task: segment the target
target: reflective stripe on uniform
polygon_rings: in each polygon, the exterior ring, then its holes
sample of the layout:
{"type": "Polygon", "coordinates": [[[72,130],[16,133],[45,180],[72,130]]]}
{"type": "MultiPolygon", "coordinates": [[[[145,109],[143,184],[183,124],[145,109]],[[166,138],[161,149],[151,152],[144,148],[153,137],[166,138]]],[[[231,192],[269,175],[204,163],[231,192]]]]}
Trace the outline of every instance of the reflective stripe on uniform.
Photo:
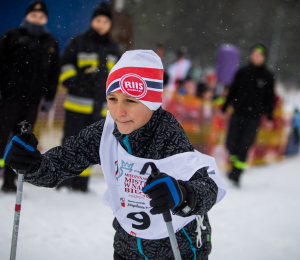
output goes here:
{"type": "Polygon", "coordinates": [[[77,66],[80,68],[88,66],[93,66],[98,67],[99,65],[99,58],[97,53],[91,53],[81,52],[77,54],[77,66]]]}
{"type": "Polygon", "coordinates": [[[3,168],[5,166],[5,162],[3,158],[0,158],[0,168],[3,168]]]}
{"type": "Polygon", "coordinates": [[[108,74],[116,63],[118,58],[117,57],[117,56],[110,54],[107,55],[107,60],[106,64],[108,72],[108,74]]]}
{"type": "Polygon", "coordinates": [[[80,177],[87,177],[91,175],[92,173],[92,168],[90,167],[88,168],[82,172],[79,176],[80,177]]]}
{"type": "Polygon", "coordinates": [[[59,77],[59,82],[61,83],[68,79],[77,75],[77,71],[74,65],[72,64],[67,64],[63,66],[62,65],[61,72],[61,73],[59,77]]]}
{"type": "Polygon", "coordinates": [[[102,109],[100,113],[100,114],[104,119],[106,117],[108,109],[107,102],[104,102],[102,105],[102,109]]]}
{"type": "Polygon", "coordinates": [[[101,115],[102,117],[106,117],[108,109],[109,108],[103,108],[101,111],[101,115]]]}
{"type": "Polygon", "coordinates": [[[79,113],[88,114],[93,114],[94,100],[90,98],[80,97],[68,94],[65,99],[64,106],[65,109],[71,111],[79,113]]]}
{"type": "Polygon", "coordinates": [[[233,162],[234,167],[241,170],[245,170],[248,166],[247,162],[245,162],[239,161],[237,158],[237,160],[233,162]]]}

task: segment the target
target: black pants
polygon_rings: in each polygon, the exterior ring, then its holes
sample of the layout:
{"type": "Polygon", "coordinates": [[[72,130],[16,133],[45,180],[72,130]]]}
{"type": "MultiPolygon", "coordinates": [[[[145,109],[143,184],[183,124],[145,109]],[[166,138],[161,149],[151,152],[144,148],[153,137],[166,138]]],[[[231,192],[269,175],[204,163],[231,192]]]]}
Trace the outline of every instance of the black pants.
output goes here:
{"type": "MultiPolygon", "coordinates": [[[[19,102],[7,100],[3,100],[2,104],[0,106],[0,158],[3,158],[6,146],[10,140],[8,140],[11,136],[15,135],[20,134],[20,126],[18,125],[21,121],[25,120],[31,124],[32,129],[36,121],[38,109],[38,104],[22,104],[19,102]]],[[[4,176],[4,185],[10,186],[14,184],[15,172],[9,167],[5,165],[4,176]]]]}
{"type": "MultiPolygon", "coordinates": [[[[62,142],[63,144],[66,140],[66,139],[72,136],[77,136],[80,132],[82,130],[86,127],[94,123],[93,116],[93,114],[87,114],[77,113],[67,110],[66,111],[65,117],[64,134],[62,142]]],[[[64,180],[63,182],[59,184],[58,188],[64,186],[70,187],[75,190],[78,190],[87,191],[88,187],[89,176],[84,177],[78,176],[79,177],[75,177],[68,179],[64,180]]]]}
{"type": "Polygon", "coordinates": [[[116,252],[114,250],[114,260],[127,260],[121,256],[116,252]]]}
{"type": "Polygon", "coordinates": [[[254,142],[258,129],[260,121],[260,118],[249,118],[237,115],[238,114],[233,114],[230,123],[227,138],[226,145],[230,155],[236,155],[241,162],[246,162],[249,149],[254,142]]]}

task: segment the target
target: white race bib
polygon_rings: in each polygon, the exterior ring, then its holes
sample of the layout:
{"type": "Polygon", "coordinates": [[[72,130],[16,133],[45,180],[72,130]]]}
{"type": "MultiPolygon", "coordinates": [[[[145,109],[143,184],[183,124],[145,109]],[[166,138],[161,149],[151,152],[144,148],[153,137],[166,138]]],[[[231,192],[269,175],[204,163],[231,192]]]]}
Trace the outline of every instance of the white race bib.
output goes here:
{"type": "MultiPolygon", "coordinates": [[[[100,147],[100,156],[103,173],[108,187],[102,199],[103,203],[111,208],[115,217],[117,218],[122,227],[128,234],[145,239],[161,239],[167,237],[168,233],[162,214],[154,215],[150,214],[150,199],[142,191],[147,179],[150,174],[150,167],[144,176],[139,173],[146,162],[154,162],[160,171],[165,173],[179,180],[187,181],[194,175],[197,170],[204,167],[208,167],[209,176],[215,181],[219,188],[217,202],[218,202],[224,197],[226,192],[220,177],[214,158],[202,154],[197,151],[178,154],[163,159],[157,160],[140,158],[130,155],[118,142],[112,133],[114,129],[114,122],[108,111],[102,135],[100,147]]],[[[173,216],[173,222],[174,232],[178,231],[190,222],[195,219],[195,216],[185,217],[173,216]]]]}

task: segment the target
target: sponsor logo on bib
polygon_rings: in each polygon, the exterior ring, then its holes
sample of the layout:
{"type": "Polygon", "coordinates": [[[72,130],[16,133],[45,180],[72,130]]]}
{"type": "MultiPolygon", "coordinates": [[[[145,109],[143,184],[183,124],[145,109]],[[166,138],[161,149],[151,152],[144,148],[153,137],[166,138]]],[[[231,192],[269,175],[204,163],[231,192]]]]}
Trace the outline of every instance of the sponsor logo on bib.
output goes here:
{"type": "Polygon", "coordinates": [[[119,172],[116,173],[116,175],[117,181],[122,175],[123,177],[124,171],[125,170],[127,170],[129,172],[133,171],[132,167],[134,166],[134,163],[130,163],[132,164],[123,161],[122,159],[122,166],[120,167],[119,172]]]}
{"type": "Polygon", "coordinates": [[[125,207],[125,198],[124,197],[120,197],[121,206],[124,207],[125,207]]]}
{"type": "Polygon", "coordinates": [[[143,98],[147,93],[147,85],[145,81],[139,75],[131,73],[127,74],[126,74],[121,78],[120,85],[122,92],[134,97],[134,98],[139,99],[143,98]]]}

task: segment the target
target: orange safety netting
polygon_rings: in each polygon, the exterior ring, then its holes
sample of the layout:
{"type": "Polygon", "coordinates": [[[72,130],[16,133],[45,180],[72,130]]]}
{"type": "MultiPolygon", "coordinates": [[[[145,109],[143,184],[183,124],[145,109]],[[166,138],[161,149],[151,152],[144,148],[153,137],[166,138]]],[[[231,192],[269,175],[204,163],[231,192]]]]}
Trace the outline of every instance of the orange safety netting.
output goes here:
{"type": "MultiPolygon", "coordinates": [[[[186,133],[190,141],[197,150],[201,152],[215,157],[219,167],[223,170],[227,170],[229,166],[228,154],[225,145],[227,133],[228,125],[230,121],[230,116],[221,114],[221,106],[217,102],[202,100],[198,97],[175,94],[164,103],[164,108],[173,114],[182,126],[186,133]]],[[[255,143],[251,148],[249,152],[248,161],[249,165],[256,165],[268,163],[281,160],[284,154],[288,140],[288,134],[291,122],[291,115],[284,113],[283,106],[283,102],[278,96],[275,104],[273,124],[271,130],[267,127],[265,115],[262,117],[255,143]]]]}

